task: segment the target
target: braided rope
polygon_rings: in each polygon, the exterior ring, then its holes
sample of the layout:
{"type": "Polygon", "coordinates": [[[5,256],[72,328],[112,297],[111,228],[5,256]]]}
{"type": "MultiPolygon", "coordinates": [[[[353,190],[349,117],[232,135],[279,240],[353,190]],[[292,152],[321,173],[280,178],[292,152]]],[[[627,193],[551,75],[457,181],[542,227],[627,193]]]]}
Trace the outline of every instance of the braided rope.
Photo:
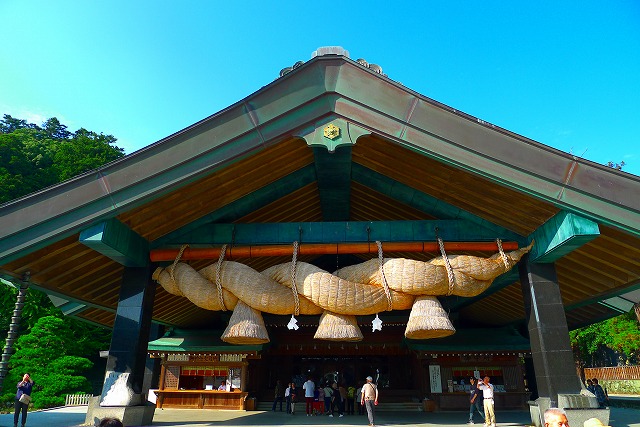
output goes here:
{"type": "Polygon", "coordinates": [[[447,296],[452,295],[454,290],[455,284],[455,278],[454,273],[449,260],[446,254],[443,241],[441,238],[438,238],[438,242],[439,246],[445,265],[447,271],[449,286],[447,296]]]}
{"type": "Polygon", "coordinates": [[[291,265],[291,288],[293,293],[294,299],[295,308],[294,312],[296,316],[299,315],[299,299],[296,282],[296,272],[297,256],[299,244],[298,241],[294,241],[293,246],[293,255],[291,265]]]}
{"type": "Polygon", "coordinates": [[[511,268],[511,264],[509,259],[505,253],[502,247],[502,243],[500,239],[498,237],[496,240],[498,248],[499,251],[504,264],[506,269],[508,270],[511,268]]]}
{"type": "Polygon", "coordinates": [[[175,282],[174,273],[175,268],[177,264],[182,256],[184,252],[189,246],[188,244],[183,244],[180,249],[171,267],[170,272],[170,276],[171,280],[175,282]]]}
{"type": "Polygon", "coordinates": [[[379,270],[382,281],[387,299],[388,307],[387,311],[392,311],[393,305],[391,294],[386,278],[384,271],[384,262],[382,245],[381,241],[375,241],[378,248],[378,252],[379,270]]]}
{"type": "Polygon", "coordinates": [[[222,264],[224,262],[224,258],[226,253],[227,244],[224,244],[221,249],[217,265],[216,266],[216,276],[215,274],[216,285],[218,292],[218,296],[220,303],[221,308],[222,306],[222,311],[227,311],[224,301],[222,286],[221,276],[222,264]]]}

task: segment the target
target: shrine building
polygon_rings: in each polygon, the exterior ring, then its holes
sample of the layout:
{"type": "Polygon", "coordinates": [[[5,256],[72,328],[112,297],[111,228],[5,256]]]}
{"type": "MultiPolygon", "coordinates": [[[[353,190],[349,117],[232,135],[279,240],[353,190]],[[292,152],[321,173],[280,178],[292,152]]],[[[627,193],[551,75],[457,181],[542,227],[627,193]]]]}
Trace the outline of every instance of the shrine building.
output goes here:
{"type": "Polygon", "coordinates": [[[227,108],[153,144],[91,172],[0,206],[0,278],[47,293],[64,314],[113,330],[103,390],[96,408],[120,408],[129,425],[142,425],[154,413],[144,404],[150,389],[155,391],[157,407],[269,409],[276,381],[303,383],[310,375],[317,384],[335,381],[358,387],[370,374],[385,395],[385,404],[422,405],[426,397],[434,410],[467,409],[469,377],[489,375],[496,388],[496,408],[525,409],[528,400],[581,391],[567,332],[630,311],[640,300],[640,177],[568,154],[491,124],[411,90],[363,59],[353,60],[343,48],[319,48],[309,60],[286,67],[274,81],[227,108]]]}

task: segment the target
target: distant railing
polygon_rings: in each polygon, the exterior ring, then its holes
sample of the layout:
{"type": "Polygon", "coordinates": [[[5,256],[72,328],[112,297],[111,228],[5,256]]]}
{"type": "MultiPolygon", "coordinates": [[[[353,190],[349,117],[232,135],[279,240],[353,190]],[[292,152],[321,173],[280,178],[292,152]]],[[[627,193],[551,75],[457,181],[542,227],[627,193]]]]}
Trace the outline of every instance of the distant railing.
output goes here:
{"type": "Polygon", "coordinates": [[[77,406],[88,405],[89,403],[89,399],[94,396],[90,394],[75,394],[71,395],[66,395],[65,400],[65,406],[77,406]]]}
{"type": "Polygon", "coordinates": [[[618,367],[585,368],[584,369],[584,374],[586,379],[598,378],[598,380],[640,380],[640,366],[620,366],[618,367]]]}

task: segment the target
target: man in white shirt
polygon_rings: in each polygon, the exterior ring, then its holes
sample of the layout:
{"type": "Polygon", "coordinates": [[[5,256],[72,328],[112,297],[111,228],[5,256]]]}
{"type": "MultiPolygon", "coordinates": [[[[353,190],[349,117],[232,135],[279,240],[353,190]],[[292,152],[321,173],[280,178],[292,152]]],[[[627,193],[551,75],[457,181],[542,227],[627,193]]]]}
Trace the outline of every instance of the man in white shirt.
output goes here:
{"type": "Polygon", "coordinates": [[[495,427],[494,399],[494,386],[490,382],[490,378],[487,376],[485,376],[482,383],[477,387],[482,390],[483,394],[484,404],[485,422],[485,426],[495,427]]]}
{"type": "Polygon", "coordinates": [[[305,392],[306,412],[307,416],[311,416],[313,413],[313,406],[314,398],[315,384],[309,376],[308,379],[303,385],[303,388],[305,392]]]}

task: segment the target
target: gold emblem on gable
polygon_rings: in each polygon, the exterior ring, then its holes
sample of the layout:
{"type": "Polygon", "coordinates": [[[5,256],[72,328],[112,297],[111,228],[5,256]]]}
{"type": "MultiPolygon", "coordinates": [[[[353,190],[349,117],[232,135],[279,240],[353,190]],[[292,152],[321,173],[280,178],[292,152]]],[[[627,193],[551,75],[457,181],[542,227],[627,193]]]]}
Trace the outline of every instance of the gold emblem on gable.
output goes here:
{"type": "Polygon", "coordinates": [[[324,128],[324,137],[333,140],[340,136],[340,128],[332,124],[330,124],[324,128]]]}

